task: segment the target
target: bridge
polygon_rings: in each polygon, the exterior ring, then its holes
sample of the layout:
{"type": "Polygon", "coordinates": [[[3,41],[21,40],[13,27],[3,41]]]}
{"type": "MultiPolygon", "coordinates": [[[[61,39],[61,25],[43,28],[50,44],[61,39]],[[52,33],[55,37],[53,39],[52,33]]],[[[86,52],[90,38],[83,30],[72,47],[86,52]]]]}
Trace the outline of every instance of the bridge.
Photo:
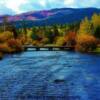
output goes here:
{"type": "Polygon", "coordinates": [[[36,46],[28,45],[24,45],[23,47],[25,51],[29,50],[36,51],[67,51],[74,50],[74,46],[36,46]]]}

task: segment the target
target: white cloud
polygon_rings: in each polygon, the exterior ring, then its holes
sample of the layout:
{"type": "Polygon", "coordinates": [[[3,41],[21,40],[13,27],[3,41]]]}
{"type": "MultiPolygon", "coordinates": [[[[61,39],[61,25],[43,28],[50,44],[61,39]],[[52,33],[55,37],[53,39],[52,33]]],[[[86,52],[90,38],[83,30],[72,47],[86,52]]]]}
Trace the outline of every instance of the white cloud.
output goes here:
{"type": "Polygon", "coordinates": [[[75,0],[64,0],[64,5],[71,5],[75,3],[75,0]]]}
{"type": "Polygon", "coordinates": [[[11,9],[10,9],[5,6],[6,5],[0,4],[0,15],[8,14],[11,15],[16,13],[11,9]]]}
{"type": "Polygon", "coordinates": [[[20,6],[23,4],[26,4],[27,2],[27,0],[16,0],[18,1],[12,0],[3,0],[5,1],[1,0],[3,1],[1,3],[5,5],[7,8],[11,9],[17,13],[23,12],[20,10],[20,6]]]}
{"type": "Polygon", "coordinates": [[[46,7],[46,0],[40,0],[39,3],[41,6],[46,7]]]}

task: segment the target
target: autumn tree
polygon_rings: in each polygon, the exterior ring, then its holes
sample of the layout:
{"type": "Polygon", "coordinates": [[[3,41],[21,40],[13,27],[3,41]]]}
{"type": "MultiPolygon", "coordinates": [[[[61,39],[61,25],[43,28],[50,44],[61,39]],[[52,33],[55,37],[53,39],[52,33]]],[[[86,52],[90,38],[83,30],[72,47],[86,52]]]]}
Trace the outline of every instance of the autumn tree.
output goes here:
{"type": "Polygon", "coordinates": [[[86,52],[92,51],[92,50],[96,48],[97,44],[96,38],[92,35],[88,34],[80,34],[82,35],[78,35],[76,41],[77,42],[76,49],[77,51],[86,52]]]}
{"type": "Polygon", "coordinates": [[[66,45],[71,46],[75,46],[76,44],[76,34],[77,36],[76,32],[72,31],[69,31],[71,32],[67,32],[69,33],[64,36],[65,43],[66,41],[66,45]]]}
{"type": "Polygon", "coordinates": [[[92,22],[94,28],[98,28],[96,27],[100,26],[100,13],[99,15],[95,14],[92,16],[92,18],[91,22],[92,22]]]}
{"type": "Polygon", "coordinates": [[[59,46],[64,46],[65,42],[64,37],[60,37],[62,36],[56,38],[56,45],[59,46]]]}
{"type": "Polygon", "coordinates": [[[87,17],[80,23],[80,25],[79,32],[77,33],[82,34],[88,34],[86,33],[90,34],[91,32],[91,24],[87,17]]]}
{"type": "Polygon", "coordinates": [[[94,30],[93,35],[98,39],[100,39],[100,13],[99,15],[95,14],[92,16],[91,22],[93,26],[93,32],[94,30]]]}

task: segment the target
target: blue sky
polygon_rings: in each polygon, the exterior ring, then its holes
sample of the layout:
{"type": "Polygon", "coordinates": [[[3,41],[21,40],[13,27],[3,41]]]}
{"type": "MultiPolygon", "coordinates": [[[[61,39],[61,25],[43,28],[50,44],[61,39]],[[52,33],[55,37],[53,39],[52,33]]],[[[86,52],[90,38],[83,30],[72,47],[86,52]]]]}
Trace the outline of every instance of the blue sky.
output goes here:
{"type": "Polygon", "coordinates": [[[93,7],[100,8],[100,0],[0,0],[0,15],[5,14],[10,14],[14,15],[12,14],[17,14],[29,11],[43,10],[46,9],[58,8],[62,8],[66,7],[67,9],[67,7],[76,8],[93,7]]]}

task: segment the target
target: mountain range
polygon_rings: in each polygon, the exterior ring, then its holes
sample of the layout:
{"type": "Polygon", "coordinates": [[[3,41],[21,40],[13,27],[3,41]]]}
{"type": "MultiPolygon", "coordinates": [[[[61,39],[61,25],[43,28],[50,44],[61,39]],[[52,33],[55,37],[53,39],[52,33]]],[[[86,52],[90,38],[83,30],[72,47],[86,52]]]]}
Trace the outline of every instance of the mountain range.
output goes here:
{"type": "MultiPolygon", "coordinates": [[[[60,8],[58,9],[45,10],[39,11],[32,11],[20,14],[14,15],[15,16],[7,15],[6,16],[8,17],[8,21],[15,24],[16,25],[18,26],[16,27],[21,27],[22,24],[20,23],[24,20],[26,23],[26,25],[30,27],[35,26],[42,26],[49,25],[60,24],[64,24],[78,22],[85,18],[86,16],[87,18],[88,16],[89,20],[94,13],[100,14],[100,9],[98,8],[60,8]]],[[[0,22],[1,24],[5,15],[1,15],[0,16],[0,22]]]]}

